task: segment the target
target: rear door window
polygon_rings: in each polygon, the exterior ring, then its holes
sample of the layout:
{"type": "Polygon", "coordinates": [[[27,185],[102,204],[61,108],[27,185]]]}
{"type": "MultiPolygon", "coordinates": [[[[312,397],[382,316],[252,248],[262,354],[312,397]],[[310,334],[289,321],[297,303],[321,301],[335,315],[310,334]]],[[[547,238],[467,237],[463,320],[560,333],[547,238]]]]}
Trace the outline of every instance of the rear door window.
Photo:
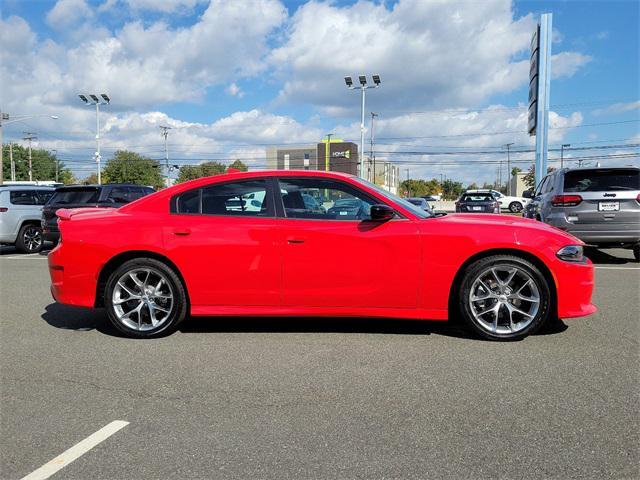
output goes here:
{"type": "Polygon", "coordinates": [[[10,192],[10,203],[14,205],[38,205],[38,197],[36,191],[32,190],[15,190],[10,192]]]}
{"type": "Polygon", "coordinates": [[[67,189],[57,191],[50,200],[49,204],[61,205],[70,204],[82,204],[97,203],[99,195],[99,189],[94,187],[87,188],[67,189]]]}
{"type": "Polygon", "coordinates": [[[600,170],[582,170],[570,171],[565,174],[564,183],[564,192],[588,192],[611,191],[633,191],[640,190],[640,170],[636,169],[604,169],[600,170]]]}

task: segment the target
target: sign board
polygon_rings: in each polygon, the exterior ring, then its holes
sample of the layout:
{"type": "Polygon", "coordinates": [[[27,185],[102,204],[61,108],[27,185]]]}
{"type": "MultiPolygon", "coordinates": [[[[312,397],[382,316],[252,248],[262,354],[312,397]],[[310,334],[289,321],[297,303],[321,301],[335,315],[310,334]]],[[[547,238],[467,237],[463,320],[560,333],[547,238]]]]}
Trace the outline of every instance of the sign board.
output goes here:
{"type": "Polygon", "coordinates": [[[538,104],[538,91],[539,71],[540,43],[539,39],[540,33],[540,26],[538,25],[532,37],[530,49],[531,49],[529,78],[528,113],[528,132],[531,136],[536,135],[538,104]]]}

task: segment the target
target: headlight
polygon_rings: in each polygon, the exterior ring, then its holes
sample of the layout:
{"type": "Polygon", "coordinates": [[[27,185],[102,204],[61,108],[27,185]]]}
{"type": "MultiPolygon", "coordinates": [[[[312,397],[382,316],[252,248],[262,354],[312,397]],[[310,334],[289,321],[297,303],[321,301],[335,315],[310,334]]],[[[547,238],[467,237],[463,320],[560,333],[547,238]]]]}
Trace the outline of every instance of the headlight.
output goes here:
{"type": "Polygon", "coordinates": [[[556,254],[558,258],[564,261],[571,262],[584,262],[585,260],[583,249],[583,247],[578,245],[570,245],[560,249],[556,254]]]}

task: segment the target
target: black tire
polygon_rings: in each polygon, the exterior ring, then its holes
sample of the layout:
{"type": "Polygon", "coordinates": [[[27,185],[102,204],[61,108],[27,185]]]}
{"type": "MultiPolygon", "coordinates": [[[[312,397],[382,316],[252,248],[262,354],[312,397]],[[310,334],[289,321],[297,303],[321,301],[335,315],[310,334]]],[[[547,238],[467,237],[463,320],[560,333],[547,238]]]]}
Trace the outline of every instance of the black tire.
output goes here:
{"type": "Polygon", "coordinates": [[[633,247],[633,251],[634,257],[636,262],[640,262],[640,245],[636,245],[633,247]]]}
{"type": "Polygon", "coordinates": [[[39,225],[33,224],[25,224],[20,228],[15,245],[17,250],[22,253],[37,253],[41,251],[43,247],[44,241],[42,229],[39,225]]]}
{"type": "MultiPolygon", "coordinates": [[[[520,257],[509,255],[497,255],[481,259],[471,264],[467,269],[462,280],[457,300],[462,320],[469,331],[479,337],[490,340],[509,341],[519,340],[537,331],[549,320],[551,313],[552,297],[550,287],[546,278],[534,264],[520,257]],[[540,298],[537,312],[527,326],[515,332],[491,332],[474,316],[471,305],[471,290],[475,281],[490,267],[505,268],[515,267],[529,276],[535,284],[540,298]]],[[[500,306],[498,312],[505,312],[500,306]]],[[[499,300],[495,303],[491,305],[497,305],[499,300]]]]}
{"type": "Polygon", "coordinates": [[[511,202],[509,206],[509,210],[513,213],[518,213],[522,211],[523,210],[523,206],[520,202],[514,201],[512,202],[511,202]]]}
{"type": "MultiPolygon", "coordinates": [[[[104,296],[104,304],[110,321],[116,328],[125,335],[132,338],[151,338],[169,334],[174,331],[177,327],[187,316],[187,297],[184,285],[174,270],[162,262],[151,258],[140,258],[127,261],[117,268],[109,277],[107,281],[104,296]],[[132,328],[120,320],[113,302],[113,294],[119,279],[128,273],[143,269],[161,274],[168,285],[169,291],[173,297],[173,303],[170,312],[156,328],[150,328],[142,331],[132,328]]],[[[142,300],[131,300],[142,304],[142,300]]],[[[147,304],[147,313],[149,314],[149,308],[147,304]]],[[[141,311],[144,315],[144,306],[141,311]]]]}

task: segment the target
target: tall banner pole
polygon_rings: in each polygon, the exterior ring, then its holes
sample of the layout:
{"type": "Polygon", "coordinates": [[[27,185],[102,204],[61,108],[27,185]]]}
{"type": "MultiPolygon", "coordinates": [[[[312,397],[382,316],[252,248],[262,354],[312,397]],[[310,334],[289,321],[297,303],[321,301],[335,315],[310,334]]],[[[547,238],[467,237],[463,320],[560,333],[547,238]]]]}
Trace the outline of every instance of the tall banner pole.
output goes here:
{"type": "Polygon", "coordinates": [[[552,14],[542,14],[538,36],[539,45],[538,68],[537,95],[537,120],[535,129],[536,139],[536,153],[535,176],[536,187],[547,173],[548,155],[548,128],[550,96],[550,78],[551,56],[552,14]]]}

